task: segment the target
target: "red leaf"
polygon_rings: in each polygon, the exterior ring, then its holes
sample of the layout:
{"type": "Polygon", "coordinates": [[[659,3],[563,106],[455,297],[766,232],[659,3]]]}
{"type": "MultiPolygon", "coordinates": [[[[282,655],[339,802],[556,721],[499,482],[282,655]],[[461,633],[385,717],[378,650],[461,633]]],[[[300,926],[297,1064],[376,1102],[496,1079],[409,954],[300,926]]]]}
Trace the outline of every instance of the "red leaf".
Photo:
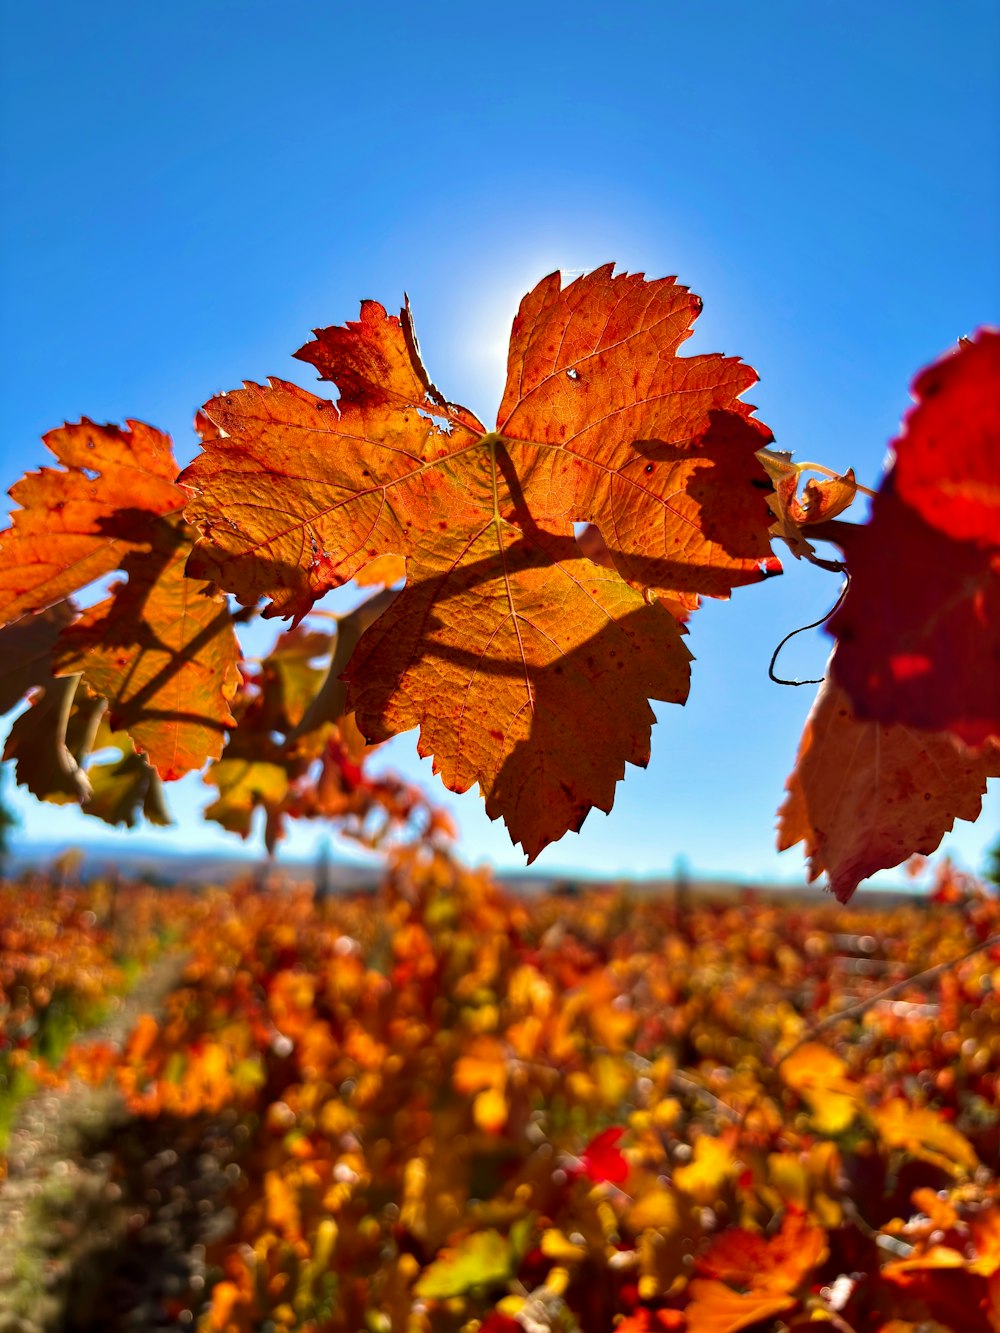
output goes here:
{"type": "Polygon", "coordinates": [[[846,598],[826,626],[839,642],[833,665],[833,677],[847,691],[857,716],[932,731],[949,731],[976,748],[1000,730],[1000,552],[989,552],[972,542],[956,540],[932,527],[900,499],[889,476],[874,503],[871,521],[866,526],[839,526],[836,539],[845,551],[851,582],[846,598]]]}
{"type": "Polygon", "coordinates": [[[925,521],[953,538],[995,548],[1000,547],[1000,331],[980,330],[973,340],[964,340],[959,347],[922,372],[914,382],[913,391],[917,404],[906,417],[904,431],[895,443],[897,460],[895,470],[897,492],[925,521]]]}
{"type": "Polygon", "coordinates": [[[628,1176],[629,1166],[622,1152],[616,1145],[624,1133],[623,1127],[611,1127],[597,1134],[585,1148],[580,1157],[583,1173],[590,1179],[596,1182],[607,1182],[620,1185],[628,1176]]]}

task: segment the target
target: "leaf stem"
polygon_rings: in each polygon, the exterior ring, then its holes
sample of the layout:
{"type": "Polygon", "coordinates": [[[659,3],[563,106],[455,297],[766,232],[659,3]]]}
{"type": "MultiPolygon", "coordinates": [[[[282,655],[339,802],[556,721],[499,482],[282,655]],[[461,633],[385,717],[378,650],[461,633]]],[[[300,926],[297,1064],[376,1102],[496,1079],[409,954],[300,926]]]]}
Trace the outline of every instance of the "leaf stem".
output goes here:
{"type": "MultiPolygon", "coordinates": [[[[802,462],[795,465],[800,474],[806,471],[813,471],[834,480],[844,480],[843,475],[823,465],[812,462],[802,462]]],[[[871,498],[875,498],[876,492],[855,481],[856,491],[871,498]]]]}

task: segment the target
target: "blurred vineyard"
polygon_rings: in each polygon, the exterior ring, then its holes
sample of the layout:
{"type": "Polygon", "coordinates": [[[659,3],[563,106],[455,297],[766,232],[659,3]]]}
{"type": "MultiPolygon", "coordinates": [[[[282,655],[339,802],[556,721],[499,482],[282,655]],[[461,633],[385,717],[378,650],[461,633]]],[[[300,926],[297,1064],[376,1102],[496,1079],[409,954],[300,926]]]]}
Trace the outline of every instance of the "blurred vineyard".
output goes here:
{"type": "Polygon", "coordinates": [[[0,891],[0,1155],[9,1141],[9,1174],[0,1195],[42,1168],[26,1147],[32,1106],[44,1105],[41,1127],[98,1091],[115,1112],[73,1150],[100,1175],[100,1190],[24,1193],[0,1230],[0,1328],[186,1329],[238,1333],[572,1333],[731,1333],[828,1325],[842,1333],[988,1333],[1000,1329],[1000,946],[991,945],[941,973],[899,986],[908,977],[959,957],[1000,931],[1000,908],[976,883],[943,865],[932,902],[873,912],[816,899],[811,907],[645,897],[623,890],[517,898],[425,843],[395,851],[378,893],[318,898],[302,890],[157,891],[141,886],[6,885],[0,891]],[[151,975],[172,977],[145,1005],[141,986],[151,975]],[[32,1306],[42,1287],[64,1299],[32,1306]]]}

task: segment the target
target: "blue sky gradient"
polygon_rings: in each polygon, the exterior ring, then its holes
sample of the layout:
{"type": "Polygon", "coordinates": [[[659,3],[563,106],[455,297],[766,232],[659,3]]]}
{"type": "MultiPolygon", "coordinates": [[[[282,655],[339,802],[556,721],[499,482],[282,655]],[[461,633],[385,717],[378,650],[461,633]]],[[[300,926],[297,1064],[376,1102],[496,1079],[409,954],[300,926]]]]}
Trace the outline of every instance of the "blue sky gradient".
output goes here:
{"type": "MultiPolygon", "coordinates": [[[[192,412],[213,393],[273,373],[312,386],[311,372],[289,358],[313,327],[354,318],[361,297],[397,307],[408,290],[429,371],[447,395],[492,422],[502,387],[508,330],[520,295],[551,269],[588,269],[607,260],[656,276],[675,273],[704,299],[705,310],[684,352],[721,351],[750,361],[762,378],[749,396],[783,447],[876,483],[916,371],[975,326],[1000,320],[1000,8],[994,3],[709,3],[356,5],[210,1],[159,6],[43,3],[8,7],[2,24],[1,474],[5,484],[46,459],[39,435],[66,419],[145,419],[173,433],[181,462],[193,455],[192,412]]],[[[772,648],[789,629],[817,618],[837,596],[834,578],[789,560],[787,576],[703,607],[690,626],[695,665],[690,705],[660,708],[649,769],[629,770],[611,817],[596,815],[541,856],[538,868],[655,874],[683,854],[696,872],[801,879],[801,854],[773,852],[773,820],[813,691],[772,686],[765,675],[772,648]]],[[[448,799],[462,827],[466,855],[510,868],[524,862],[473,795],[448,799]]],[[[105,837],[103,824],[17,798],[22,839],[105,837]]],[[[193,846],[238,845],[192,817],[211,791],[190,778],[167,792],[182,824],[163,838],[193,846]]],[[[977,826],[962,825],[948,844],[974,866],[1000,826],[996,792],[977,826]]],[[[820,675],[829,642],[819,632],[799,637],[782,662],[788,674],[820,675]]],[[[387,746],[383,763],[431,781],[409,735],[387,746]]],[[[307,827],[288,848],[307,853],[319,834],[307,827]]]]}

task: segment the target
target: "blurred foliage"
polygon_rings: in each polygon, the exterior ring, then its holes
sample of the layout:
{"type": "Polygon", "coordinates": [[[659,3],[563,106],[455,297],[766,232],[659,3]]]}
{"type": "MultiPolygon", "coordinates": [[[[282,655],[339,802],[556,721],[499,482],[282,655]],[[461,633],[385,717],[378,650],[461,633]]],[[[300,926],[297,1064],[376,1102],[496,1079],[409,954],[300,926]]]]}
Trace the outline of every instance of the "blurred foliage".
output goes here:
{"type": "Polygon", "coordinates": [[[485,874],[464,869],[439,847],[400,848],[380,892],[315,900],[309,891],[234,889],[155,894],[139,889],[37,889],[0,896],[6,1039],[17,1068],[54,1087],[72,1077],[119,1089],[136,1127],[219,1121],[239,1148],[227,1195],[232,1218],[205,1253],[208,1277],[175,1298],[171,1314],[206,1333],[396,1333],[631,1333],[803,1329],[817,1321],[859,1333],[911,1333],[916,1326],[992,1333],[1000,1313],[1000,1109],[1000,949],[994,943],[933,979],[877,1000],[884,987],[963,954],[1000,930],[1000,909],[972,878],[940,866],[933,895],[877,912],[825,903],[707,902],[580,887],[575,895],[504,896],[485,874]],[[166,918],[188,963],[162,1014],[142,1014],[123,1046],[95,1038],[48,1049],[29,1028],[46,1024],[52,981],[77,978],[79,1003],[120,988],[123,943],[162,935],[166,918]]]}

